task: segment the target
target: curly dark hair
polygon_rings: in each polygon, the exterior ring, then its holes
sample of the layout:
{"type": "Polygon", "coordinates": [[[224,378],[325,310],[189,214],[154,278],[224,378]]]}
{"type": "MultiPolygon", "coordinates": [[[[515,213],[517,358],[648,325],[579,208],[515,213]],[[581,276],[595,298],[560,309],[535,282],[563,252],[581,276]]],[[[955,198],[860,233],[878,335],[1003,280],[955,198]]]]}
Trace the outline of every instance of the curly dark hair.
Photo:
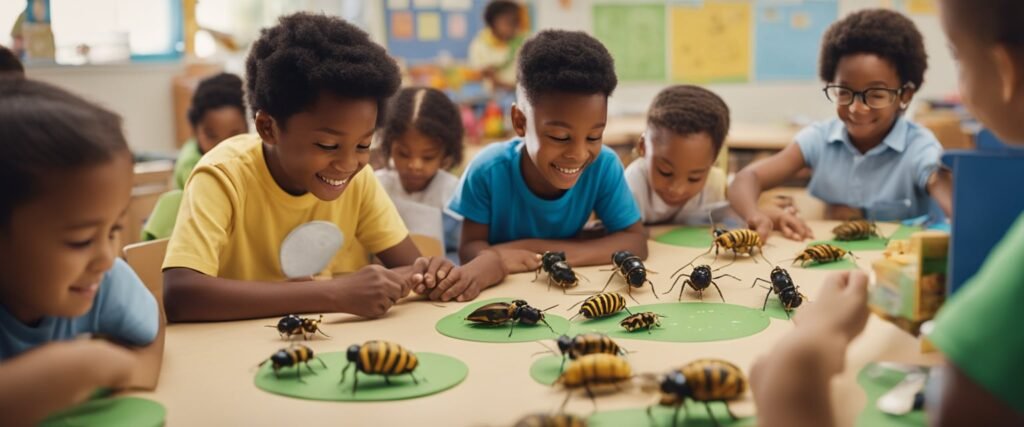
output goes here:
{"type": "Polygon", "coordinates": [[[902,84],[912,83],[915,89],[920,89],[923,83],[925,70],[927,69],[927,57],[922,36],[912,21],[902,14],[887,9],[868,9],[853,13],[830,26],[823,37],[820,57],[819,76],[824,82],[831,82],[835,79],[836,70],[841,58],[847,55],[862,53],[873,54],[890,62],[896,69],[902,84]]]}
{"type": "Polygon", "coordinates": [[[13,52],[4,46],[0,46],[0,75],[5,75],[9,73],[14,76],[24,76],[25,72],[23,64],[21,62],[13,52]]]}
{"type": "Polygon", "coordinates": [[[261,110],[274,117],[282,127],[288,118],[314,104],[323,91],[340,97],[357,98],[375,98],[378,102],[378,124],[382,122],[384,102],[399,88],[400,78],[398,66],[382,47],[372,42],[366,33],[354,25],[335,17],[301,12],[279,18],[279,25],[261,30],[261,36],[253,45],[246,62],[246,80],[248,101],[253,113],[261,110]]]}
{"type": "Polygon", "coordinates": [[[455,104],[442,92],[436,89],[423,87],[409,87],[401,90],[388,104],[387,115],[382,129],[381,146],[382,153],[389,158],[394,140],[406,132],[411,126],[427,137],[441,144],[445,156],[452,160],[448,169],[460,165],[462,160],[464,131],[460,112],[455,104]]]}
{"type": "Polygon", "coordinates": [[[483,17],[485,22],[488,27],[493,27],[498,17],[507,14],[514,14],[518,17],[521,7],[517,2],[509,0],[491,0],[486,6],[483,17]]]}
{"type": "Polygon", "coordinates": [[[1019,21],[1024,14],[1024,3],[1019,0],[946,0],[945,4],[949,9],[949,16],[955,16],[960,27],[969,29],[970,33],[984,42],[993,43],[1002,43],[1020,50],[1024,49],[1024,28],[1019,21]]]}
{"type": "Polygon", "coordinates": [[[0,199],[0,228],[8,225],[14,208],[37,197],[42,178],[53,173],[102,164],[112,159],[116,154],[128,152],[128,147],[121,128],[122,122],[120,116],[55,86],[46,83],[20,78],[0,78],[0,131],[0,199]]]}
{"type": "Polygon", "coordinates": [[[614,61],[607,49],[596,39],[581,31],[545,30],[538,33],[523,44],[519,54],[517,80],[524,90],[527,98],[531,102],[536,102],[539,96],[552,92],[563,92],[583,94],[602,94],[609,97],[617,86],[617,79],[614,68],[614,61]]]}
{"type": "Polygon", "coordinates": [[[647,115],[647,123],[683,136],[701,133],[707,133],[711,138],[716,156],[722,147],[730,126],[730,112],[728,107],[718,95],[702,87],[691,85],[678,85],[665,88],[653,100],[647,115]]]}
{"type": "Polygon", "coordinates": [[[233,74],[221,73],[201,81],[193,95],[190,107],[187,114],[188,119],[192,127],[196,127],[207,111],[213,110],[223,107],[235,107],[245,116],[244,96],[241,78],[233,74]]]}

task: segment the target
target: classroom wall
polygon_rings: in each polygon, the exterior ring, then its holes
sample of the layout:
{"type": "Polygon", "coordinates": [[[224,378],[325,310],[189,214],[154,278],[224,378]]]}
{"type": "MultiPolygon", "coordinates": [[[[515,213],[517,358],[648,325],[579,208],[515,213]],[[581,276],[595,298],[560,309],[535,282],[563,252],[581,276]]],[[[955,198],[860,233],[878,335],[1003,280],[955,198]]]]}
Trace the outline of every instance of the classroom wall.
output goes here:
{"type": "MultiPolygon", "coordinates": [[[[714,84],[706,86],[724,98],[731,110],[733,122],[766,123],[786,122],[796,117],[818,120],[833,117],[834,109],[824,97],[821,91],[823,84],[817,81],[800,82],[759,82],[735,84],[714,84]]],[[[929,68],[925,77],[925,82],[919,96],[928,97],[942,97],[956,90],[956,67],[946,44],[946,40],[936,15],[911,15],[912,19],[923,34],[929,58],[929,68]]],[[[594,4],[611,2],[598,0],[572,0],[570,8],[564,8],[559,1],[534,1],[538,29],[554,28],[569,29],[591,32],[592,17],[591,12],[594,4]]],[[[664,85],[660,84],[622,82],[610,101],[610,114],[643,113],[650,101],[664,85]]],[[[840,14],[845,15],[857,10],[893,3],[888,0],[840,0],[839,5],[840,14]]]]}

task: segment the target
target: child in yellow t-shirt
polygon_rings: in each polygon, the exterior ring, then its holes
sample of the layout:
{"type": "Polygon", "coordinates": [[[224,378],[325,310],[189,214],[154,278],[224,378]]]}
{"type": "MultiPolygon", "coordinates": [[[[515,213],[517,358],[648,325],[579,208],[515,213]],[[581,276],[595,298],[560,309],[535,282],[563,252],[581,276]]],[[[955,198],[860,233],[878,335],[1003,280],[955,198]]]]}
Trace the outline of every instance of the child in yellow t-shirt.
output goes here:
{"type": "Polygon", "coordinates": [[[484,14],[484,18],[486,25],[473,39],[469,47],[468,58],[469,66],[478,69],[482,74],[488,86],[494,90],[501,90],[510,92],[515,90],[517,61],[517,53],[526,38],[519,31],[520,23],[521,5],[514,1],[506,0],[493,0],[487,4],[484,14]]]}
{"type": "Polygon", "coordinates": [[[282,18],[277,26],[264,30],[248,55],[246,80],[249,105],[254,112],[257,135],[239,135],[218,145],[201,159],[187,184],[164,264],[166,308],[169,319],[195,321],[237,319],[307,312],[345,312],[367,317],[379,317],[415,286],[461,281],[460,271],[444,258],[421,258],[395,208],[367,165],[371,138],[380,120],[379,107],[397,90],[400,80],[397,64],[366,33],[341,19],[299,12],[282,18]],[[369,254],[373,254],[386,266],[369,265],[369,254]]]}

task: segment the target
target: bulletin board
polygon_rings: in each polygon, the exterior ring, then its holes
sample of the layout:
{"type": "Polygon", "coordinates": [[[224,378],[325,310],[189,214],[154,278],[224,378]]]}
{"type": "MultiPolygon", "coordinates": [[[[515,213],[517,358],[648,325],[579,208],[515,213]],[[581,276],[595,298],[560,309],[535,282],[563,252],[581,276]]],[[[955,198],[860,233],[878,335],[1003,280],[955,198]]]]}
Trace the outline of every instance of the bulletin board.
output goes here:
{"type": "Polygon", "coordinates": [[[387,49],[392,56],[401,58],[412,64],[434,60],[446,52],[452,59],[463,60],[467,58],[470,42],[484,26],[483,13],[488,0],[385,0],[385,21],[387,49]]]}

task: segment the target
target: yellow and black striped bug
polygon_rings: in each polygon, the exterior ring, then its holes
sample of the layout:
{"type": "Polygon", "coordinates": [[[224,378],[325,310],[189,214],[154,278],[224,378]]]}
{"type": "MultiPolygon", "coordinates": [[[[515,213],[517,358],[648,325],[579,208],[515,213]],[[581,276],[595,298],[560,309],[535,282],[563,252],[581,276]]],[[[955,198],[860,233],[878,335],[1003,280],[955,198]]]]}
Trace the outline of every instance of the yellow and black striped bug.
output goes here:
{"type": "Polygon", "coordinates": [[[864,240],[873,237],[881,237],[878,232],[876,223],[864,220],[851,220],[843,223],[835,227],[832,231],[836,240],[841,241],[845,241],[864,240]]]}
{"type": "Polygon", "coordinates": [[[578,305],[582,304],[578,313],[570,318],[570,321],[581,315],[588,319],[610,316],[623,310],[632,315],[626,306],[626,302],[624,297],[617,293],[600,293],[591,296],[569,308],[569,312],[578,305]]]}
{"type": "Polygon", "coordinates": [[[633,377],[630,365],[624,358],[614,355],[603,353],[584,355],[571,362],[554,383],[556,385],[560,384],[568,390],[566,397],[562,404],[563,411],[571,395],[571,389],[583,387],[594,404],[596,410],[596,402],[591,386],[598,385],[612,384],[618,387],[618,383],[629,380],[633,377]]]}
{"type": "Polygon", "coordinates": [[[559,413],[561,414],[534,414],[528,415],[518,420],[513,427],[586,427],[587,423],[585,419],[571,414],[559,413]]]}
{"type": "Polygon", "coordinates": [[[574,337],[563,335],[556,340],[559,350],[563,357],[562,364],[560,368],[560,372],[564,371],[566,360],[575,360],[585,355],[602,353],[616,355],[625,355],[625,352],[616,342],[606,335],[595,333],[586,333],[584,334],[579,334],[574,337]]]}
{"type": "MultiPolygon", "coordinates": [[[[745,393],[747,386],[747,379],[741,370],[732,363],[718,359],[699,359],[683,366],[664,375],[660,383],[661,397],[658,405],[675,407],[672,420],[675,427],[678,422],[678,416],[680,409],[685,409],[685,399],[689,398],[697,402],[703,403],[713,424],[719,425],[709,407],[709,402],[722,402],[725,406],[727,412],[733,420],[737,419],[728,406],[728,401],[737,399],[745,393]]],[[[652,411],[654,404],[647,407],[647,414],[652,425],[656,425],[653,418],[652,411]]]]}
{"type": "Polygon", "coordinates": [[[652,312],[641,312],[627,317],[620,322],[620,326],[624,328],[628,332],[633,332],[640,329],[646,328],[649,335],[654,326],[660,326],[660,317],[668,317],[652,312]]]}
{"type": "Polygon", "coordinates": [[[653,294],[657,300],[658,297],[653,284],[647,277],[647,273],[656,274],[655,272],[647,269],[640,258],[628,251],[624,250],[613,253],[611,258],[613,266],[612,270],[602,270],[605,271],[613,271],[601,292],[605,291],[616,274],[623,278],[627,285],[627,295],[636,302],[639,303],[631,294],[632,288],[642,288],[645,283],[650,284],[653,294]]]}
{"type": "Polygon", "coordinates": [[[300,335],[306,340],[310,339],[318,332],[326,337],[331,337],[323,332],[319,327],[323,320],[323,315],[320,315],[319,318],[305,318],[291,314],[281,318],[276,326],[269,325],[266,327],[276,328],[282,338],[289,338],[300,335]]]}
{"type": "Polygon", "coordinates": [[[538,279],[541,271],[547,272],[550,276],[552,272],[554,264],[558,262],[565,262],[567,258],[564,251],[547,251],[542,254],[540,267],[536,268],[534,282],[538,279]]]}
{"type": "Polygon", "coordinates": [[[713,281],[723,277],[727,277],[738,280],[738,278],[729,274],[723,274],[716,276],[712,276],[712,272],[717,270],[713,270],[707,265],[700,265],[694,268],[690,274],[680,274],[683,269],[692,264],[692,262],[677,270],[672,276],[675,278],[671,287],[665,294],[671,293],[678,282],[680,278],[686,277],[681,288],[678,299],[680,301],[687,285],[697,292],[700,300],[703,301],[703,291],[713,285],[720,295],[723,302],[725,302],[724,296],[716,282],[713,281]]]}
{"type": "Polygon", "coordinates": [[[750,255],[752,260],[757,261],[753,257],[755,248],[764,260],[770,263],[765,256],[763,250],[764,243],[755,231],[747,229],[742,229],[728,230],[712,226],[714,239],[710,248],[705,252],[699,255],[687,264],[691,264],[697,259],[709,253],[714,249],[715,253],[715,260],[717,260],[720,249],[727,249],[732,251],[734,255],[733,259],[730,263],[735,261],[739,254],[744,253],[750,255]]]}
{"type": "Polygon", "coordinates": [[[544,312],[558,306],[556,305],[540,310],[531,306],[524,300],[515,300],[510,303],[506,302],[499,302],[487,304],[473,311],[465,320],[476,323],[498,325],[509,323],[510,327],[508,336],[511,337],[514,327],[517,322],[526,325],[535,325],[539,322],[543,323],[553,332],[555,332],[545,319],[544,312]]]}
{"type": "Polygon", "coordinates": [[[856,258],[854,254],[841,248],[828,244],[816,244],[807,247],[793,260],[793,264],[800,262],[801,267],[805,267],[808,262],[813,262],[821,264],[835,262],[840,260],[848,254],[853,258],[856,258]]]}
{"type": "Polygon", "coordinates": [[[349,366],[354,364],[352,393],[355,394],[358,386],[358,372],[373,375],[382,375],[387,385],[391,385],[389,376],[408,374],[416,385],[419,380],[412,374],[418,365],[418,359],[415,354],[397,344],[386,341],[372,340],[363,343],[361,346],[356,344],[350,346],[347,350],[347,359],[349,363],[342,369],[340,384],[344,382],[349,366]]]}
{"type": "Polygon", "coordinates": [[[268,362],[272,363],[272,367],[275,377],[279,378],[278,371],[284,367],[288,367],[295,366],[298,379],[301,382],[305,382],[301,377],[301,365],[304,364],[310,372],[315,373],[309,365],[309,361],[315,359],[319,361],[326,370],[326,364],[320,359],[314,357],[313,350],[306,346],[298,344],[289,348],[281,349],[276,352],[258,366],[262,366],[268,362]]]}
{"type": "Polygon", "coordinates": [[[766,309],[767,299],[774,292],[778,297],[784,308],[787,318],[790,317],[789,313],[792,309],[800,306],[806,297],[800,292],[787,271],[779,267],[774,267],[770,274],[770,281],[762,278],[756,278],[750,287],[753,287],[759,280],[770,284],[764,300],[763,311],[766,309]]]}

